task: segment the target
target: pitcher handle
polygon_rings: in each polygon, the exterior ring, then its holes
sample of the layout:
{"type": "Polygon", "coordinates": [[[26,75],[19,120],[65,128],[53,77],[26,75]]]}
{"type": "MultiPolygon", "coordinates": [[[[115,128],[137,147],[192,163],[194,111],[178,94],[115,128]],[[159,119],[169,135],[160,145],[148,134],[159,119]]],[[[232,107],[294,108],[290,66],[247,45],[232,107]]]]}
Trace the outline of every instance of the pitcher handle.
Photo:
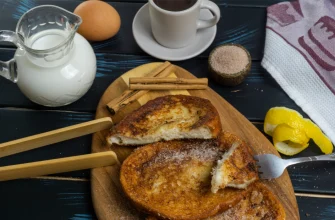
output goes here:
{"type": "MultiPolygon", "coordinates": [[[[6,62],[0,61],[0,76],[2,76],[7,79],[15,83],[17,82],[17,77],[16,64],[14,59],[12,59],[6,62]]],[[[0,42],[4,41],[7,42],[11,42],[18,46],[17,40],[16,33],[12,31],[11,31],[4,30],[0,31],[0,42]]]]}

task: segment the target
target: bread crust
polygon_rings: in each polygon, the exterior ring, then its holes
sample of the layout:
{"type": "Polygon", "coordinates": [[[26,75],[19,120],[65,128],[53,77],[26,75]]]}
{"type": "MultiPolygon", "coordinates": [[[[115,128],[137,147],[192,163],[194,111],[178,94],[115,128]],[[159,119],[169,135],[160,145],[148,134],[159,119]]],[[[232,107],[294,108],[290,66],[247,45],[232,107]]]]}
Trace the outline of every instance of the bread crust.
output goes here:
{"type": "Polygon", "coordinates": [[[281,203],[278,199],[266,185],[259,180],[248,187],[248,192],[240,202],[230,209],[224,212],[213,217],[208,218],[207,220],[241,220],[245,219],[260,220],[266,219],[271,220],[285,220],[286,214],[284,208],[281,203]]]}
{"type": "Polygon", "coordinates": [[[228,147],[227,152],[223,156],[218,162],[216,167],[214,167],[212,174],[213,174],[212,183],[212,192],[216,193],[218,189],[227,187],[231,187],[243,189],[253,182],[259,179],[258,174],[256,163],[253,157],[253,152],[246,142],[242,141],[236,140],[235,136],[230,133],[226,132],[220,136],[220,141],[222,145],[228,147]]]}
{"type": "Polygon", "coordinates": [[[225,132],[219,137],[227,137],[230,139],[221,142],[221,138],[208,140],[177,140],[146,145],[135,150],[122,164],[120,178],[122,186],[126,194],[134,203],[139,209],[147,213],[163,219],[176,219],[180,220],[203,219],[224,211],[232,207],[243,199],[248,190],[228,188],[220,190],[215,194],[211,192],[211,172],[213,167],[224,152],[228,150],[232,143],[238,141],[242,141],[236,136],[225,132]]]}
{"type": "MultiPolygon", "coordinates": [[[[221,131],[221,123],[219,115],[216,109],[209,100],[193,96],[179,95],[169,95],[161,97],[149,101],[144,105],[124,118],[123,120],[118,123],[107,138],[107,139],[112,145],[113,141],[111,137],[119,136],[133,138],[138,138],[149,137],[158,133],[161,126],[165,126],[169,128],[165,132],[169,132],[169,129],[175,129],[177,126],[180,131],[182,131],[186,133],[196,129],[203,128],[209,130],[210,136],[206,138],[216,138],[221,131]],[[168,127],[169,123],[172,126],[168,127]]],[[[199,138],[203,138],[200,135],[199,138]]]]}
{"type": "MultiPolygon", "coordinates": [[[[248,193],[243,197],[241,201],[231,208],[226,211],[216,215],[212,217],[206,218],[206,220],[242,220],[246,219],[259,220],[265,220],[263,219],[272,220],[286,220],[286,214],[284,208],[281,203],[278,199],[266,185],[259,180],[248,187],[248,193]]],[[[159,220],[159,218],[152,216],[148,216],[145,220],[159,220]]]]}

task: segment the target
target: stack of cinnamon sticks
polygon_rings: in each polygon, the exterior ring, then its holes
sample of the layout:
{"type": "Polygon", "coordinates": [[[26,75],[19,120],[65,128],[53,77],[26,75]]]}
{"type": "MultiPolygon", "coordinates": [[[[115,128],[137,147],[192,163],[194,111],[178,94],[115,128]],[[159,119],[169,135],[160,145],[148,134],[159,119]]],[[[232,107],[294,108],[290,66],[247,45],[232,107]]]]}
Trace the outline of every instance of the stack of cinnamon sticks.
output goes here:
{"type": "Polygon", "coordinates": [[[174,71],[174,65],[167,61],[156,68],[144,77],[137,77],[129,78],[129,90],[127,90],[120,96],[114,99],[107,104],[107,108],[111,113],[113,115],[122,108],[127,105],[135,101],[142,96],[147,93],[151,90],[173,90],[196,89],[207,89],[208,79],[206,78],[188,79],[167,77],[174,71]]]}

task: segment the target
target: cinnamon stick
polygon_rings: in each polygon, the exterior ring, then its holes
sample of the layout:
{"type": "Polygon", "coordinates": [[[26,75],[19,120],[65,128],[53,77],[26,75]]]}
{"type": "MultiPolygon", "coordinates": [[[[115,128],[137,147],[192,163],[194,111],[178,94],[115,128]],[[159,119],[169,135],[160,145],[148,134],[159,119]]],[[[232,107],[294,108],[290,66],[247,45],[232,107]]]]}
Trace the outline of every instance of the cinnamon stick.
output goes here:
{"type": "MultiPolygon", "coordinates": [[[[148,92],[150,91],[148,90],[125,90],[121,95],[114,99],[109,102],[106,106],[110,113],[113,115],[123,107],[129,104],[134,101],[148,92]]],[[[172,72],[174,67],[170,62],[167,61],[163,63],[146,75],[148,77],[156,77],[154,76],[161,77],[167,77],[172,72]]]]}
{"type": "Polygon", "coordinates": [[[181,78],[163,77],[131,77],[133,78],[129,78],[129,84],[141,83],[150,84],[168,83],[183,84],[196,84],[207,85],[208,83],[208,79],[206,78],[204,78],[189,79],[181,78]]]}
{"type": "Polygon", "coordinates": [[[195,84],[130,84],[129,87],[132,90],[188,90],[203,89],[207,89],[207,85],[195,84]]]}
{"type": "MultiPolygon", "coordinates": [[[[172,66],[170,62],[169,61],[165,61],[165,62],[154,69],[145,76],[148,77],[154,77],[161,73],[162,72],[167,69],[167,68],[172,66]]],[[[165,75],[167,76],[170,74],[165,75]]]]}

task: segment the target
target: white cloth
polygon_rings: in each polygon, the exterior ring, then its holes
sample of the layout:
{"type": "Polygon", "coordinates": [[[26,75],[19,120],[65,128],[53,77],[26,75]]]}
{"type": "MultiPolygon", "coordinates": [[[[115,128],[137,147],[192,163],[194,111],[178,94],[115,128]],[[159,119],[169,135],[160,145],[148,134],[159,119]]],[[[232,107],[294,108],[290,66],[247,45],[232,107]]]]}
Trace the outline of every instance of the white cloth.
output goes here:
{"type": "Polygon", "coordinates": [[[294,100],[296,104],[302,108],[309,116],[323,131],[331,140],[335,144],[335,96],[329,88],[325,84],[316,73],[311,66],[306,60],[304,56],[279,35],[269,28],[266,28],[266,36],[264,56],[261,64],[273,77],[287,94],[294,100]]]}

